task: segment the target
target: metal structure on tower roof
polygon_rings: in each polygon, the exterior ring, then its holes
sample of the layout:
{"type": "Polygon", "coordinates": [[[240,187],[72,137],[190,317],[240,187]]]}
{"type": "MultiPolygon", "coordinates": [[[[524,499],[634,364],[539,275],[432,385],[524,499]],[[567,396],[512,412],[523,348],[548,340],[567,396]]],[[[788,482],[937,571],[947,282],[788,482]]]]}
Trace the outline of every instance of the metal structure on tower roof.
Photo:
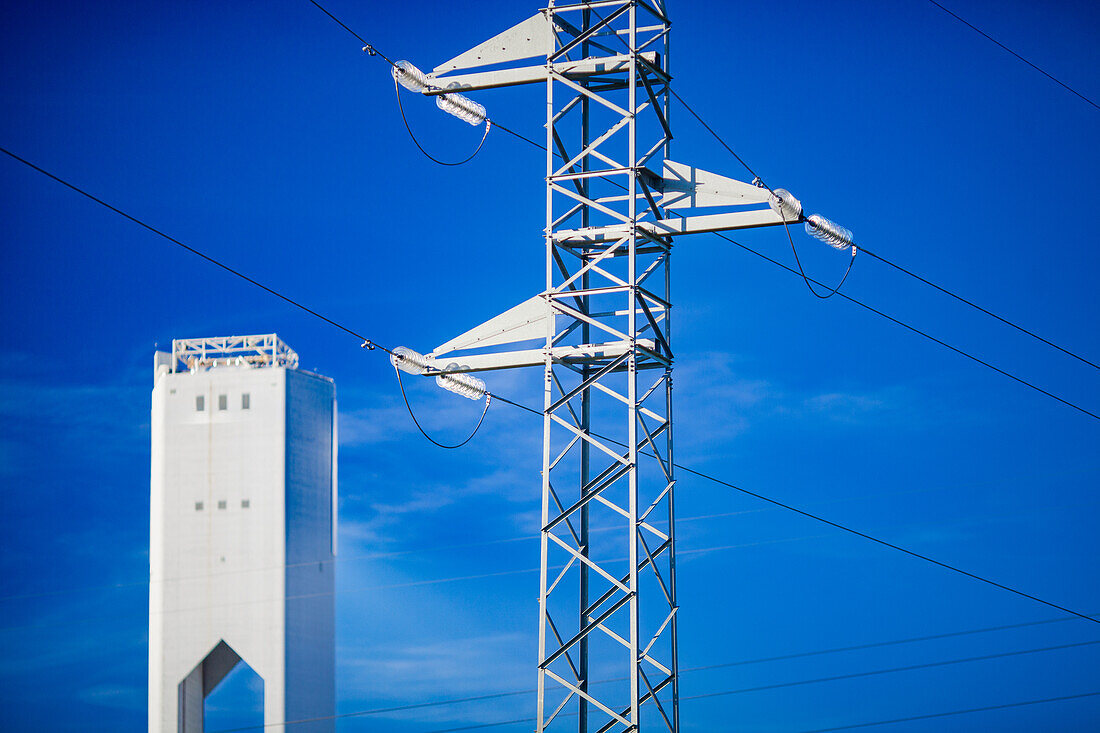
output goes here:
{"type": "Polygon", "coordinates": [[[275,334],[184,339],[173,339],[169,366],[171,371],[195,371],[216,366],[233,365],[298,367],[299,355],[275,334]]]}

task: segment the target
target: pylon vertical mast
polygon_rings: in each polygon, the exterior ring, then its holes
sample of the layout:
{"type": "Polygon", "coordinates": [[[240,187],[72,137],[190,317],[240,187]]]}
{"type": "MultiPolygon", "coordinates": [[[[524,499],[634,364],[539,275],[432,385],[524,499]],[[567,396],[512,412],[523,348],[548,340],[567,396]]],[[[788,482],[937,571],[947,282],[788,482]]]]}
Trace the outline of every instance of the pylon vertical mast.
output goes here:
{"type": "Polygon", "coordinates": [[[555,317],[548,319],[544,367],[543,520],[541,539],[538,730],[625,731],[647,729],[678,731],[673,506],[674,478],[671,465],[671,367],[668,264],[672,238],[639,229],[638,222],[665,218],[651,193],[655,185],[646,165],[666,154],[671,137],[667,122],[669,72],[666,52],[669,27],[663,4],[632,0],[565,4],[551,0],[546,11],[553,32],[547,60],[547,152],[546,300],[555,317]],[[589,58],[594,54],[614,62],[579,82],[560,72],[561,63],[589,58]],[[626,348],[594,349],[563,359],[551,350],[568,344],[587,345],[618,343],[626,348]],[[579,463],[580,492],[572,493],[579,463]]]}
{"type": "MultiPolygon", "coordinates": [[[[411,90],[443,98],[442,108],[467,110],[458,117],[474,124],[487,120],[482,108],[462,93],[523,84],[546,84],[546,165],[545,290],[423,355],[394,362],[406,372],[456,380],[458,373],[542,366],[544,373],[541,561],[539,607],[538,731],[679,731],[674,506],[670,260],[673,238],[698,233],[776,226],[802,221],[801,206],[793,197],[671,160],[669,44],[670,28],[664,0],[549,1],[549,7],[424,74],[405,62],[397,62],[394,78],[411,90]],[[542,349],[508,345],[541,340],[542,349]]],[[[813,224],[837,248],[851,245],[834,225],[813,224]]],[[[477,384],[466,396],[484,395],[484,383],[477,384]]]]}
{"type": "Polygon", "coordinates": [[[410,373],[436,377],[444,387],[473,399],[486,395],[485,383],[463,372],[544,367],[543,442],[537,732],[562,731],[575,725],[580,732],[679,731],[673,452],[670,254],[675,236],[805,223],[810,233],[837,248],[855,251],[850,232],[816,215],[804,219],[800,202],[783,189],[772,190],[671,160],[669,37],[665,0],[548,1],[549,7],[424,74],[404,60],[394,65],[394,78],[408,89],[437,97],[438,106],[471,124],[489,124],[485,109],[462,93],[523,84],[546,84],[546,165],[545,290],[423,355],[402,347],[395,351],[394,366],[410,373]],[[543,341],[541,350],[508,345],[543,341]]]}

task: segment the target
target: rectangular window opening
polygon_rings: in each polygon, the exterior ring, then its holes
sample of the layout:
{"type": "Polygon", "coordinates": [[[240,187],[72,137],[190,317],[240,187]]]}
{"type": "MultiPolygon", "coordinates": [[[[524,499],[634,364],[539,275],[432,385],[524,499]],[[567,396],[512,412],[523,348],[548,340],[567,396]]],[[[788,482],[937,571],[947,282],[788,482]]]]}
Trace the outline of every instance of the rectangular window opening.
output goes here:
{"type": "Polygon", "coordinates": [[[219,411],[223,411],[227,410],[227,406],[228,402],[227,399],[227,395],[223,394],[218,396],[218,407],[219,411]]]}
{"type": "Polygon", "coordinates": [[[223,510],[227,508],[227,502],[224,500],[219,500],[217,504],[217,508],[220,510],[223,510]]]}
{"type": "Polygon", "coordinates": [[[204,396],[200,395],[195,397],[195,409],[200,412],[205,410],[205,401],[204,396]]]}
{"type": "Polygon", "coordinates": [[[244,508],[249,508],[250,506],[250,500],[248,499],[243,499],[241,502],[241,507],[244,508]]]}
{"type": "Polygon", "coordinates": [[[242,395],[241,406],[244,411],[250,409],[250,393],[243,393],[242,395]]]}
{"type": "Polygon", "coordinates": [[[195,510],[198,511],[202,511],[204,507],[204,503],[201,501],[196,501],[195,504],[195,510]]]}

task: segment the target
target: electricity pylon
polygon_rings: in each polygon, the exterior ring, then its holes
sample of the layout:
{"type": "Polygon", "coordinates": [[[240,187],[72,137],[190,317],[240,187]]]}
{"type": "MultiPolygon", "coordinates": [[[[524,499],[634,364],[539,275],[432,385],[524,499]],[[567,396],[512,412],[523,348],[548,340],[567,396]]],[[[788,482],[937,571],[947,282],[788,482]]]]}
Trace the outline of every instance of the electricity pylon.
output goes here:
{"type": "MultiPolygon", "coordinates": [[[[541,365],[544,371],[537,731],[679,731],[673,445],[670,257],[675,236],[692,233],[778,225],[800,219],[765,189],[671,161],[669,23],[664,0],[606,0],[566,3],[551,0],[542,12],[424,74],[401,61],[393,73],[406,87],[447,100],[440,107],[461,108],[471,125],[485,120],[484,109],[458,93],[522,84],[546,84],[546,164],[545,291],[424,355],[404,350],[394,365],[413,373],[433,375],[541,365]],[[501,345],[538,340],[543,348],[484,351],[501,345]],[[717,206],[731,211],[700,215],[689,210],[717,206]]],[[[466,397],[484,395],[484,383],[468,381],[466,397]]]]}

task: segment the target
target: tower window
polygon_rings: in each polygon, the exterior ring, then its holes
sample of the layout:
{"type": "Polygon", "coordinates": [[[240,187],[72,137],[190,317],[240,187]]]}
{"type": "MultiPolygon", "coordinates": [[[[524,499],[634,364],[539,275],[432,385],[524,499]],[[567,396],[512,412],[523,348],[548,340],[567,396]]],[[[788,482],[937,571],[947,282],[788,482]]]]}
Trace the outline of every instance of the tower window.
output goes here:
{"type": "Polygon", "coordinates": [[[200,395],[195,397],[195,409],[200,412],[205,410],[205,401],[204,396],[200,395]]]}
{"type": "Polygon", "coordinates": [[[243,393],[242,395],[241,406],[244,411],[250,409],[250,393],[243,393]]]}
{"type": "Polygon", "coordinates": [[[204,505],[202,501],[196,501],[195,504],[195,510],[198,511],[202,511],[204,507],[204,505]]]}
{"type": "Polygon", "coordinates": [[[223,394],[218,396],[218,407],[219,411],[223,411],[227,410],[227,395],[223,394]]]}
{"type": "Polygon", "coordinates": [[[250,506],[250,500],[248,499],[243,499],[241,502],[241,507],[244,508],[249,508],[250,506]]]}
{"type": "Polygon", "coordinates": [[[227,502],[224,500],[219,500],[217,504],[218,509],[220,510],[224,510],[227,506],[227,502]]]}

